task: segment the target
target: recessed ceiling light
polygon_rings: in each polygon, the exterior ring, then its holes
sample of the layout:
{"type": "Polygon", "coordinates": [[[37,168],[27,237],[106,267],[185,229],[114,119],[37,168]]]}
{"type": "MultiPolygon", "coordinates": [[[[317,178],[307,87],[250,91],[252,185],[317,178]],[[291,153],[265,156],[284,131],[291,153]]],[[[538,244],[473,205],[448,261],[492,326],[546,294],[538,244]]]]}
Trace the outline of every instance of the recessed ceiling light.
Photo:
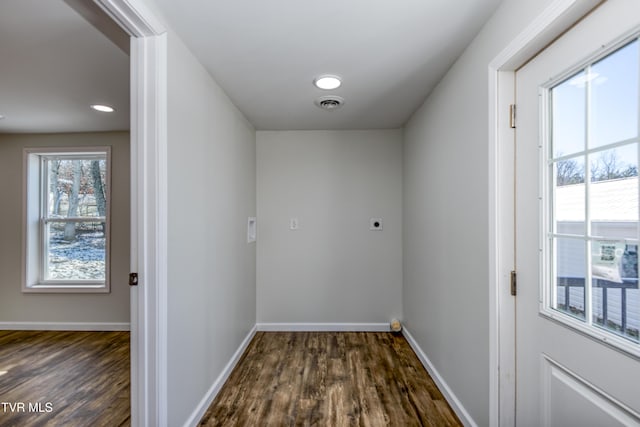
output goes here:
{"type": "Polygon", "coordinates": [[[91,105],[91,108],[97,111],[110,113],[115,111],[116,110],[112,107],[107,105],[99,104],[93,104],[95,105],[91,105]]]}
{"type": "Polygon", "coordinates": [[[340,77],[333,75],[323,75],[314,79],[314,85],[319,88],[325,90],[330,90],[335,89],[341,86],[341,81],[340,77]]]}

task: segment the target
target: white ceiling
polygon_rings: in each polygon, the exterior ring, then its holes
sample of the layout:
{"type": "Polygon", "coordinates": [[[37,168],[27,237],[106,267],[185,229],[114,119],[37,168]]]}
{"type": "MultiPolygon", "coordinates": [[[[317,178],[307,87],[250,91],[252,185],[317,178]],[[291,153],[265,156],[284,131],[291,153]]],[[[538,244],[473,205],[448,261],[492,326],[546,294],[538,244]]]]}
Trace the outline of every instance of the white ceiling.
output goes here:
{"type": "Polygon", "coordinates": [[[470,42],[501,0],[325,0],[313,2],[306,0],[208,0],[156,0],[171,25],[196,55],[237,106],[258,129],[269,130],[397,128],[404,124],[470,42]],[[315,76],[325,73],[340,75],[344,82],[342,88],[327,92],[316,88],[311,84],[315,76]],[[342,108],[325,112],[314,105],[314,99],[327,93],[342,96],[346,101],[342,108]]]}
{"type": "MultiPolygon", "coordinates": [[[[401,127],[420,105],[490,16],[500,0],[328,0],[314,3],[302,0],[181,0],[156,0],[169,22],[238,107],[257,129],[368,129],[401,127]],[[343,87],[333,91],[323,91],[312,86],[313,78],[326,73],[343,77],[343,87]],[[333,93],[346,99],[345,106],[334,111],[324,111],[314,105],[315,98],[333,93]]],[[[122,130],[129,128],[129,58],[125,52],[88,22],[69,5],[80,11],[90,0],[0,0],[0,115],[7,116],[0,121],[0,132],[56,132],[122,130]],[[117,107],[114,115],[94,112],[87,107],[93,103],[106,103],[117,107]]]]}
{"type": "Polygon", "coordinates": [[[5,118],[0,120],[0,132],[65,132],[123,130],[129,129],[129,56],[62,0],[0,0],[0,112],[5,118]],[[110,115],[93,111],[88,106],[95,103],[105,103],[116,107],[116,112],[110,115]]]}

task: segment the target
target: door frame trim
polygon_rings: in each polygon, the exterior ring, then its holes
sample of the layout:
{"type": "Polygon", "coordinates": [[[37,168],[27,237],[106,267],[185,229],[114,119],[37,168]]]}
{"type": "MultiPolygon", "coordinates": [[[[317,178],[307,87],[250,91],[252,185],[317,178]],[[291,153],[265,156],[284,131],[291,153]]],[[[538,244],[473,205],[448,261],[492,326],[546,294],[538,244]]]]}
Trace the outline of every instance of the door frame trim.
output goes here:
{"type": "Polygon", "coordinates": [[[514,196],[514,154],[515,132],[509,125],[509,105],[515,103],[515,71],[602,2],[598,0],[554,0],[488,64],[489,159],[488,157],[489,195],[489,248],[489,265],[490,391],[490,426],[515,426],[516,407],[515,300],[510,293],[510,273],[514,268],[514,196]]]}
{"type": "Polygon", "coordinates": [[[99,6],[130,36],[131,48],[130,56],[131,156],[131,270],[139,274],[139,285],[131,288],[131,425],[136,426],[167,426],[167,420],[167,252],[167,133],[166,128],[167,106],[167,52],[166,29],[154,13],[145,5],[143,0],[92,0],[99,6]]]}

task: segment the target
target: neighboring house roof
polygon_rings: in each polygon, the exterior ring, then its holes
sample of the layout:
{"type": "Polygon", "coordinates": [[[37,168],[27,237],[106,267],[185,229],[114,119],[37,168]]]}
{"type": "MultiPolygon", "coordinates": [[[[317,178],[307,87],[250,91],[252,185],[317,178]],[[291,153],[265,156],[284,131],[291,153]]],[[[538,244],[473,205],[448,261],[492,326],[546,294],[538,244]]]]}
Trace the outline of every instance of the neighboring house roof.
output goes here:
{"type": "MultiPolygon", "coordinates": [[[[590,184],[590,215],[593,222],[600,223],[598,231],[609,237],[618,238],[635,235],[639,218],[638,205],[639,198],[638,177],[594,182],[590,184]]],[[[601,319],[604,315],[604,293],[607,292],[607,321],[618,326],[622,325],[622,293],[625,292],[627,329],[640,330],[640,289],[605,289],[594,287],[592,308],[594,316],[601,319]]],[[[558,231],[570,234],[583,232],[585,212],[585,184],[564,185],[556,189],[556,213],[555,218],[558,223],[558,231]]],[[[559,238],[556,250],[558,258],[557,271],[558,277],[585,278],[585,251],[584,240],[559,238]]],[[[577,310],[584,310],[584,287],[571,287],[569,291],[570,299],[568,305],[577,310]]],[[[565,304],[565,288],[561,284],[557,289],[557,301],[560,306],[565,304]]]]}
{"type": "MultiPolygon", "coordinates": [[[[592,221],[638,221],[639,217],[638,208],[639,193],[638,186],[638,177],[627,178],[594,182],[590,184],[590,214],[592,221]]],[[[584,221],[585,183],[561,186],[556,189],[556,221],[584,221]]]]}

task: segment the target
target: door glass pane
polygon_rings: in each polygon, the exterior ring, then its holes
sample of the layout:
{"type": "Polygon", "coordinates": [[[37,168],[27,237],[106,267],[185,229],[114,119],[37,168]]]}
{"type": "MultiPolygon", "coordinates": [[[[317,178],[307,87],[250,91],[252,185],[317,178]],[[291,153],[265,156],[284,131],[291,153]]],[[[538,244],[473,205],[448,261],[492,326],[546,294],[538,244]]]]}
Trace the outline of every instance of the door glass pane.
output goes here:
{"type": "Polygon", "coordinates": [[[591,148],[636,137],[638,133],[638,77],[639,73],[638,44],[637,40],[614,52],[593,65],[588,79],[591,85],[590,116],[590,136],[589,143],[591,148]]]}
{"type": "Polygon", "coordinates": [[[639,341],[640,317],[640,293],[638,286],[637,244],[630,245],[620,241],[600,242],[593,243],[593,277],[592,281],[593,305],[593,323],[598,326],[637,342],[639,341]],[[600,258],[604,259],[599,266],[600,258]],[[597,269],[601,270],[596,274],[597,269]]]}
{"type": "Polygon", "coordinates": [[[586,96],[586,73],[582,71],[551,89],[552,111],[551,129],[552,133],[552,150],[554,157],[558,157],[575,153],[585,150],[586,96]]]}
{"type": "Polygon", "coordinates": [[[638,239],[638,184],[637,143],[595,153],[590,156],[591,182],[589,194],[591,229],[591,235],[599,237],[621,239],[638,239]]]}
{"type": "Polygon", "coordinates": [[[556,287],[556,303],[553,308],[560,310],[575,317],[585,319],[585,284],[586,270],[585,266],[586,258],[586,242],[581,239],[556,238],[555,243],[556,287]]]}
{"type": "Polygon", "coordinates": [[[106,242],[103,223],[99,222],[49,222],[46,228],[46,234],[48,241],[48,252],[46,258],[47,265],[45,269],[46,273],[45,280],[105,280],[105,272],[106,242]]]}
{"type": "Polygon", "coordinates": [[[584,182],[585,178],[584,159],[584,155],[555,162],[554,167],[556,184],[554,205],[555,209],[554,217],[555,219],[556,233],[562,234],[585,235],[585,188],[584,182]]]}
{"type": "Polygon", "coordinates": [[[585,322],[584,330],[592,332],[595,326],[600,337],[604,330],[637,342],[640,325],[640,291],[638,287],[637,250],[640,236],[640,188],[638,171],[640,150],[640,42],[637,38],[609,54],[591,62],[572,75],[549,87],[546,108],[551,113],[544,117],[551,131],[542,136],[547,139],[547,183],[545,198],[551,220],[545,223],[543,238],[551,241],[547,260],[552,270],[544,274],[551,279],[545,294],[545,309],[554,309],[585,322]]]}

